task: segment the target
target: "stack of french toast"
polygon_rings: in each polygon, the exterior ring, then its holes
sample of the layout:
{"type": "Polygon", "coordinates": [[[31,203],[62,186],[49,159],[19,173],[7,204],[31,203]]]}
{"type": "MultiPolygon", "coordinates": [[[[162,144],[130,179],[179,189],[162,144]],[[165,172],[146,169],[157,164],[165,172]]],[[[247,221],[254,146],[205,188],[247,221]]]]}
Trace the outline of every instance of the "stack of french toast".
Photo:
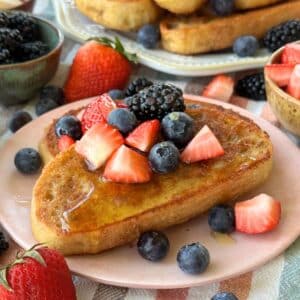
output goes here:
{"type": "Polygon", "coordinates": [[[154,23],[159,23],[161,36],[162,46],[165,50],[176,53],[185,55],[211,52],[220,50],[230,48],[238,37],[245,35],[252,35],[260,39],[265,35],[268,30],[277,25],[288,20],[300,18],[300,0],[235,0],[233,12],[225,16],[218,15],[211,7],[210,1],[206,0],[173,1],[171,0],[75,0],[78,10],[96,22],[108,28],[123,31],[135,31],[145,24],[154,23]]]}

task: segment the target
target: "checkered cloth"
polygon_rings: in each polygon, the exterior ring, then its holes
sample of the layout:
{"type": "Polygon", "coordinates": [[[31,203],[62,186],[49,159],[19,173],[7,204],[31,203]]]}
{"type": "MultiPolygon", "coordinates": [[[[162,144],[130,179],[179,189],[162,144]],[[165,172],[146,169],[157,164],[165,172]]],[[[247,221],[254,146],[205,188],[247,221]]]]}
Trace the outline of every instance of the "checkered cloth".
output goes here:
{"type": "MultiPolygon", "coordinates": [[[[232,292],[241,300],[300,300],[300,238],[297,241],[278,257],[262,267],[252,272],[247,273],[235,278],[204,286],[192,288],[165,290],[153,290],[124,288],[109,286],[97,283],[85,278],[77,276],[73,277],[77,292],[77,296],[78,300],[133,300],[137,299],[150,300],[209,300],[213,295],[219,291],[225,291],[232,292]]],[[[200,95],[203,87],[211,78],[186,78],[164,74],[147,68],[139,65],[135,70],[133,77],[144,76],[157,82],[167,82],[172,83],[183,89],[185,93],[200,95]]],[[[258,102],[238,97],[232,97],[231,103],[244,108],[261,117],[266,119],[275,125],[279,126],[267,103],[264,101],[258,102]]],[[[7,121],[14,111],[23,108],[34,115],[34,107],[35,99],[21,107],[17,106],[6,108],[0,106],[0,145],[3,144],[10,134],[6,129],[7,121]]],[[[37,0],[34,12],[53,20],[53,12],[50,0],[37,0]]],[[[65,64],[70,64],[79,46],[70,40],[66,40],[62,56],[62,62],[65,64]]],[[[53,80],[53,84],[62,84],[66,75],[67,68],[62,66],[53,80]]],[[[18,246],[11,241],[11,247],[6,256],[0,257],[0,265],[13,256],[18,246]]],[[[296,144],[300,141],[290,136],[296,144]]],[[[240,76],[240,74],[231,74],[234,76],[240,76]]]]}

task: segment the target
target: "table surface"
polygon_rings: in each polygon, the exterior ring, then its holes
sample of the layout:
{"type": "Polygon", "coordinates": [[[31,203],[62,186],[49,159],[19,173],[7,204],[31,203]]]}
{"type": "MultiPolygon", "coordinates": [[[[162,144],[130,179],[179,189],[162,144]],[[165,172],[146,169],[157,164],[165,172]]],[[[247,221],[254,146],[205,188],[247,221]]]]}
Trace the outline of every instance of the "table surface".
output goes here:
{"type": "MultiPolygon", "coordinates": [[[[236,294],[240,300],[300,300],[300,238],[294,244],[281,255],[264,266],[252,272],[246,273],[241,276],[220,282],[197,288],[166,290],[156,290],[132,289],[109,286],[97,283],[81,277],[75,276],[73,277],[77,292],[77,298],[80,300],[92,300],[151,299],[167,300],[170,299],[177,300],[190,299],[209,300],[217,291],[230,291],[236,294]]],[[[185,93],[194,94],[199,94],[210,78],[189,78],[173,76],[155,71],[142,66],[137,66],[134,71],[133,77],[144,76],[155,81],[163,81],[175,84],[184,90],[185,93]]],[[[280,126],[265,101],[258,102],[246,99],[236,97],[231,100],[231,103],[238,105],[247,109],[256,115],[259,115],[276,125],[280,126]]],[[[10,135],[6,128],[7,122],[13,112],[20,109],[24,109],[30,112],[34,117],[34,105],[36,98],[22,106],[4,107],[0,105],[0,147],[10,135]]],[[[52,5],[50,0],[37,0],[34,9],[34,13],[45,17],[55,22],[52,5]]],[[[61,61],[64,64],[70,64],[77,50],[80,45],[66,38],[63,50],[61,61]]],[[[8,252],[0,258],[0,266],[13,257],[18,246],[13,241],[10,241],[10,248],[8,252]]],[[[57,84],[61,82],[62,74],[57,74],[53,82],[57,84]]],[[[287,133],[294,143],[300,146],[300,140],[287,133]]],[[[241,74],[231,74],[237,78],[241,74]]]]}

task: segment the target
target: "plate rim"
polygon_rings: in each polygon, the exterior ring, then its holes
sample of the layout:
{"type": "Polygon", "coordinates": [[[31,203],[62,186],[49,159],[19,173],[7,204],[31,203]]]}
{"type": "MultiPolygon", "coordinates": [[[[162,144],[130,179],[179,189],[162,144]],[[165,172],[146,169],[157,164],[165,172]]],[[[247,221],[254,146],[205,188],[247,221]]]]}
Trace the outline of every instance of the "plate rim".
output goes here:
{"type": "MultiPolygon", "coordinates": [[[[70,269],[73,274],[79,275],[97,282],[110,285],[123,287],[134,288],[161,289],[183,288],[199,286],[209,284],[230,278],[236,277],[247,272],[254,270],[264,265],[279,255],[286,249],[299,237],[300,231],[300,225],[299,228],[279,247],[266,258],[264,258],[258,263],[254,262],[246,268],[232,274],[229,272],[224,275],[217,278],[198,283],[194,282],[190,284],[169,284],[165,285],[132,283],[117,281],[112,281],[90,275],[76,269],[72,269],[72,256],[66,258],[70,269]]],[[[297,146],[278,128],[267,121],[259,117],[244,109],[229,103],[226,103],[194,95],[184,94],[184,98],[190,100],[211,103],[234,111],[240,113],[240,114],[249,118],[255,122],[257,118],[268,127],[270,127],[278,133],[285,141],[283,142],[291,144],[289,146],[300,152],[297,146]]],[[[80,101],[68,104],[53,110],[39,117],[48,121],[48,116],[56,113],[63,114],[63,112],[76,107],[81,107],[96,97],[85,99],[80,101]]],[[[12,235],[9,224],[3,215],[2,210],[0,210],[1,224],[15,242],[22,247],[24,247],[26,243],[20,238],[12,235]]],[[[20,135],[28,129],[29,123],[18,131],[18,135],[20,135]]],[[[1,153],[9,140],[14,139],[14,134],[0,148],[1,153]]],[[[76,259],[79,256],[75,256],[76,259]]]]}
{"type": "MultiPolygon", "coordinates": [[[[102,33],[109,37],[118,36],[130,51],[136,52],[140,63],[150,68],[173,75],[192,77],[201,76],[209,76],[217,74],[221,72],[232,72],[255,69],[264,66],[271,54],[267,55],[244,58],[231,62],[230,61],[215,63],[192,66],[184,65],[184,63],[175,63],[169,62],[163,59],[158,60],[154,58],[149,54],[143,52],[136,49],[137,45],[135,41],[126,42],[126,37],[116,31],[109,30],[102,33]],[[131,44],[135,45],[134,50],[131,44]]],[[[85,41],[84,35],[72,30],[71,26],[65,17],[65,8],[66,4],[59,0],[53,0],[55,17],[59,26],[65,33],[69,37],[81,43],[85,41]]],[[[193,57],[191,56],[182,56],[185,57],[193,57]]],[[[85,38],[89,38],[88,34],[85,38]]]]}

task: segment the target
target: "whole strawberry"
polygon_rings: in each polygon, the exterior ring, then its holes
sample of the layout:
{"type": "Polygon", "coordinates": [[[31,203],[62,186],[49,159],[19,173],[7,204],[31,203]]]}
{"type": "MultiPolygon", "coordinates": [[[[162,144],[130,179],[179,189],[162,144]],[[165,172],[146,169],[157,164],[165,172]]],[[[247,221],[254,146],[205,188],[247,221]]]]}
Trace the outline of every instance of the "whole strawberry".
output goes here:
{"type": "Polygon", "coordinates": [[[76,300],[76,295],[70,272],[63,256],[55,250],[44,247],[40,247],[37,245],[21,254],[18,253],[15,261],[9,265],[0,270],[0,300],[76,300]]]}
{"type": "Polygon", "coordinates": [[[96,40],[90,40],[79,49],[75,57],[67,80],[64,87],[64,91],[67,102],[72,102],[77,100],[94,96],[100,95],[112,89],[122,89],[126,86],[132,71],[131,61],[136,61],[136,56],[125,51],[121,43],[117,38],[113,41],[107,38],[103,38],[96,40]]]}

